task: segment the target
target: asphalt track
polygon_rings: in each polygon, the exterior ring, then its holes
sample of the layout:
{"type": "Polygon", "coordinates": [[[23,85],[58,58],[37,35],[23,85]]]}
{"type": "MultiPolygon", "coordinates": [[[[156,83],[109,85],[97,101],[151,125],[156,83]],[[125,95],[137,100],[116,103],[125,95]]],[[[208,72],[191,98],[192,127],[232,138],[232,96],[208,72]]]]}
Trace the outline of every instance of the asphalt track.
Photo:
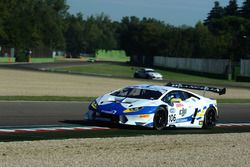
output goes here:
{"type": "MultiPolygon", "coordinates": [[[[83,117],[84,114],[87,110],[88,103],[80,102],[8,102],[2,101],[0,104],[0,127],[17,126],[53,125],[59,125],[66,126],[70,124],[84,124],[83,117]]],[[[219,104],[218,106],[220,110],[220,114],[219,123],[250,123],[250,104],[219,104]]]]}

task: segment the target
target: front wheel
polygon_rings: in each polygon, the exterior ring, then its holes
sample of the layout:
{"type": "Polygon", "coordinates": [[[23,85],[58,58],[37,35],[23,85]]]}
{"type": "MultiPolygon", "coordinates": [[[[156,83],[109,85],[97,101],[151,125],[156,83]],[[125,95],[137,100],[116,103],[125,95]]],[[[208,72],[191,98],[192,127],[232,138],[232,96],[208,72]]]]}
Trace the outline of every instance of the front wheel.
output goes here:
{"type": "Polygon", "coordinates": [[[88,110],[87,117],[89,121],[94,121],[96,118],[96,112],[91,110],[89,112],[88,110]]]}
{"type": "Polygon", "coordinates": [[[204,117],[203,128],[207,129],[211,129],[211,128],[215,127],[217,119],[216,121],[216,112],[215,110],[210,108],[210,109],[207,110],[205,115],[204,117]]]}
{"type": "Polygon", "coordinates": [[[161,107],[159,107],[156,112],[154,118],[154,128],[157,130],[164,130],[162,129],[166,128],[167,120],[167,112],[165,108],[161,107]]]}

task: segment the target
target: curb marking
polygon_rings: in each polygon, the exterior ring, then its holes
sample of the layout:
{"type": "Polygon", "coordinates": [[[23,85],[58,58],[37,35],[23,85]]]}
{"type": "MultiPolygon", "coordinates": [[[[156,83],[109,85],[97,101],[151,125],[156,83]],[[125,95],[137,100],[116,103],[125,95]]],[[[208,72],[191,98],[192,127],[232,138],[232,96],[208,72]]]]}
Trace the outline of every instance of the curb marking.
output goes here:
{"type": "MultiPolygon", "coordinates": [[[[93,130],[109,130],[112,128],[104,127],[91,126],[87,126],[85,127],[60,127],[42,128],[12,128],[0,129],[0,134],[5,133],[19,133],[36,132],[57,132],[72,131],[76,131],[93,130]]],[[[226,127],[246,127],[250,126],[250,123],[220,123],[215,126],[221,128],[226,127]]]]}
{"type": "Polygon", "coordinates": [[[51,128],[29,128],[31,129],[25,128],[19,128],[11,129],[13,128],[7,129],[0,129],[0,133],[17,133],[34,132],[55,132],[72,131],[76,131],[93,130],[109,130],[112,128],[104,127],[53,127],[51,128]]]}
{"type": "Polygon", "coordinates": [[[250,123],[220,123],[215,126],[217,127],[245,127],[250,126],[250,123]]]}

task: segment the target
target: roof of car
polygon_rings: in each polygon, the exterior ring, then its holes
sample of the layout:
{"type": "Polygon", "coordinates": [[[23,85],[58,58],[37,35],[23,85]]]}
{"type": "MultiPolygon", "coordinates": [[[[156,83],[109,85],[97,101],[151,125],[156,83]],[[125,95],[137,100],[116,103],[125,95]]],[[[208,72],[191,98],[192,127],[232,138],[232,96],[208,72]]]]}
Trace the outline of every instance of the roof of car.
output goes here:
{"type": "Polygon", "coordinates": [[[141,85],[137,85],[127,86],[130,88],[135,88],[142,89],[153,90],[161,92],[162,94],[170,90],[175,89],[176,89],[176,88],[165,86],[156,85],[144,84],[139,84],[141,85]]]}
{"type": "Polygon", "coordinates": [[[148,68],[143,68],[143,70],[148,71],[154,71],[154,69],[148,68]]]}

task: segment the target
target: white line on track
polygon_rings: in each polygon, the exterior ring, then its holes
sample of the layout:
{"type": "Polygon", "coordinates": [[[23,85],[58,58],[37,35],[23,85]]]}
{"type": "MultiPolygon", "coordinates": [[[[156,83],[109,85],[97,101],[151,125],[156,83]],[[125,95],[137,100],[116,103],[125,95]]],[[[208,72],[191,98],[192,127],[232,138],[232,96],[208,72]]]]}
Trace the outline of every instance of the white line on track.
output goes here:
{"type": "Polygon", "coordinates": [[[246,126],[250,126],[250,123],[219,123],[221,124],[217,124],[216,127],[239,127],[246,126]]]}

